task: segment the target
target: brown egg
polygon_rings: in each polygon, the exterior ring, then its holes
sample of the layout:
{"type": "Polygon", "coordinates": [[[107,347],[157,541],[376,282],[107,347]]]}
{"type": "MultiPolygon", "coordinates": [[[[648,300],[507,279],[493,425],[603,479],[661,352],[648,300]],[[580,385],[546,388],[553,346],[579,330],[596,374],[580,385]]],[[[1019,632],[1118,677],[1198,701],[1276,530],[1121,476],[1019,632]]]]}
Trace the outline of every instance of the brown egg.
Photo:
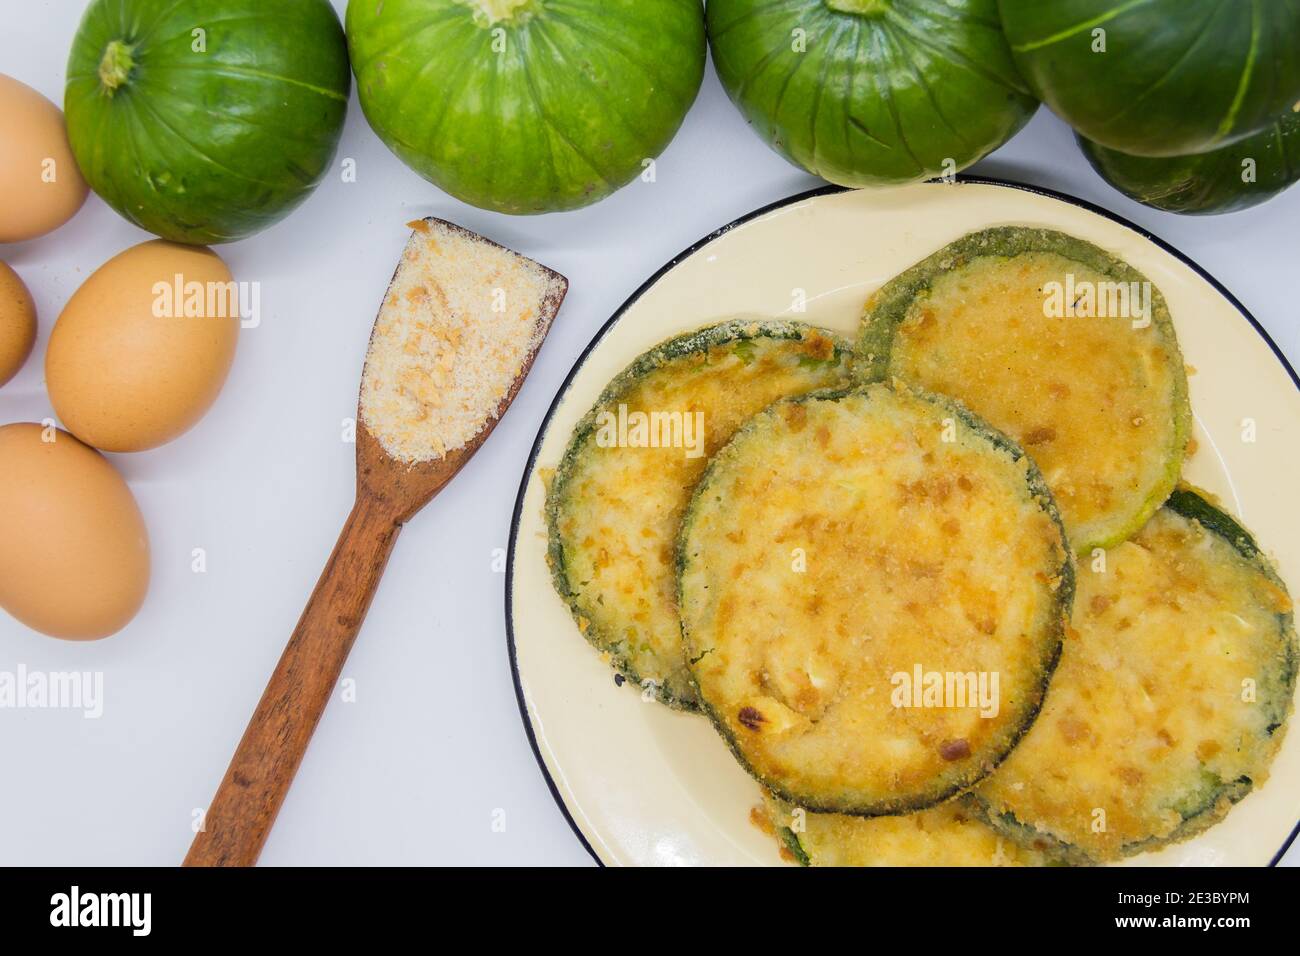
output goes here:
{"type": "Polygon", "coordinates": [[[16,375],[30,354],[36,338],[37,331],[35,305],[29,292],[20,277],[4,262],[0,260],[0,387],[5,384],[16,375]]]}
{"type": "Polygon", "coordinates": [[[128,486],[104,457],[62,430],[24,423],[0,427],[0,599],[0,607],[31,628],[54,637],[77,640],[102,638],[117,632],[131,620],[142,605],[148,585],[150,569],[148,536],[141,513],[128,486]]]}
{"type": "Polygon", "coordinates": [[[239,328],[237,288],[225,263],[209,249],[154,240],[131,248],[105,263],[85,281],[62,311],[52,331],[45,366],[48,391],[55,410],[65,426],[83,442],[107,451],[127,452],[151,449],[174,439],[195,424],[216,400],[232,364],[239,328]]]}
{"type": "Polygon", "coordinates": [[[62,111],[53,103],[35,90],[8,76],[0,75],[0,243],[25,241],[44,235],[65,223],[81,208],[89,191],[71,152],[62,111]]]}

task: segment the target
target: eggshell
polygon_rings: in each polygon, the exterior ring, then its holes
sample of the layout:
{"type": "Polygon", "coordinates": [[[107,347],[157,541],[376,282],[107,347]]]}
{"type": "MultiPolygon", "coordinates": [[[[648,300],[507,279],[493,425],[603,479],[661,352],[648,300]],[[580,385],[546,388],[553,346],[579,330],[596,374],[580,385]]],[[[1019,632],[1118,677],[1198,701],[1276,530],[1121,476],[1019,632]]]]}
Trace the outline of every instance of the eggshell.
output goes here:
{"type": "Polygon", "coordinates": [[[36,338],[37,325],[34,301],[22,280],[6,263],[0,260],[0,386],[6,384],[20,369],[30,354],[36,338]]]}
{"type": "Polygon", "coordinates": [[[89,190],[71,151],[62,112],[56,105],[32,88],[4,74],[0,75],[0,243],[26,241],[48,233],[70,220],[86,201],[89,190]]]}
{"type": "Polygon", "coordinates": [[[239,308],[232,277],[224,262],[209,249],[154,240],[132,247],[105,263],[84,282],[63,310],[52,331],[46,357],[46,381],[51,401],[64,426],[84,442],[105,451],[128,452],[150,449],[174,439],[194,425],[216,400],[232,364],[239,330],[239,308]]]}
{"type": "Polygon", "coordinates": [[[116,633],[133,618],[143,603],[149,580],[150,564],[147,531],[132,492],[110,463],[101,455],[61,430],[24,423],[0,427],[0,554],[0,605],[22,623],[47,635],[72,640],[98,639],[116,633]]]}

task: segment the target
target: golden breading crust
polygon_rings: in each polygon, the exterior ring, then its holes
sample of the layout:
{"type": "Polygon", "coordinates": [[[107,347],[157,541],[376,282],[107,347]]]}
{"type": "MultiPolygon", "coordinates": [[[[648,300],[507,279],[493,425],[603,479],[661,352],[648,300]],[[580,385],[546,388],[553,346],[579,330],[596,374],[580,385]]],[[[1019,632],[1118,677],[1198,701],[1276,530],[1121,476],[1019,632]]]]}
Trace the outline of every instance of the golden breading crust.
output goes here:
{"type": "Polygon", "coordinates": [[[1080,555],[1127,540],[1160,507],[1179,479],[1191,422],[1184,365],[1168,310],[1159,290],[1136,270],[1091,244],[1059,232],[1021,227],[1001,227],[967,235],[890,281],[869,301],[857,349],[867,377],[899,377],[922,388],[951,396],[1015,439],[1038,463],[1057,502],[1072,546],[1080,555]]]}
{"type": "Polygon", "coordinates": [[[992,822],[1025,843],[1056,846],[1084,860],[1107,861],[1186,838],[1220,820],[1237,800],[1263,782],[1283,735],[1294,695],[1297,656],[1290,597],[1247,533],[1197,494],[1180,489],[1134,539],[1111,550],[1100,565],[1081,564],[1073,623],[1039,720],[1002,766],[975,792],[987,804],[992,822]]]}
{"type": "Polygon", "coordinates": [[[588,640],[609,656],[619,673],[672,707],[695,709],[694,692],[682,657],[673,550],[680,518],[694,486],[713,451],[726,442],[742,422],[777,399],[847,382],[852,353],[848,343],[828,332],[793,322],[734,320],[674,338],[643,354],[613,381],[576,429],[549,490],[547,509],[550,536],[549,559],[554,583],[588,640]]]}
{"type": "Polygon", "coordinates": [[[932,808],[905,815],[869,818],[839,814],[804,813],[766,795],[762,812],[768,828],[780,842],[784,857],[803,865],[818,867],[969,867],[1044,866],[1055,863],[1048,854],[1004,838],[984,821],[980,806],[968,797],[959,797],[932,808]]]}
{"type": "Polygon", "coordinates": [[[1058,654],[1073,590],[1071,561],[1051,498],[1031,461],[1016,446],[952,402],[878,384],[862,389],[780,402],[749,421],[715,457],[691,498],[678,543],[680,605],[687,658],[705,708],[744,766],[779,797],[809,810],[875,816],[931,806],[978,781],[1003,759],[1035,717],[1058,654]]]}

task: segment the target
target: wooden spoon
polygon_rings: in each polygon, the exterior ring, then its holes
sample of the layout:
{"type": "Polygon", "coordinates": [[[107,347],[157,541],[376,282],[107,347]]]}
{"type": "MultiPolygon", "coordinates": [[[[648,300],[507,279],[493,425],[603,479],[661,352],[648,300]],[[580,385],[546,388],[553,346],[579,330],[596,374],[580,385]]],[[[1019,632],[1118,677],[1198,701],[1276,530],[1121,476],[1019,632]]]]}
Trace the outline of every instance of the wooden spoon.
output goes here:
{"type": "MultiPolygon", "coordinates": [[[[251,866],[256,862],[369,608],[400,529],[451,480],[476,452],[514,399],[567,292],[567,279],[535,263],[550,279],[551,292],[541,303],[534,321],[538,334],[520,369],[481,430],[469,443],[436,459],[408,464],[389,455],[358,413],[356,500],[336,545],[254,713],[219,788],[204,817],[204,829],[196,837],[183,864],[187,866],[251,866]]],[[[483,242],[490,241],[439,219],[424,221],[483,242]]]]}

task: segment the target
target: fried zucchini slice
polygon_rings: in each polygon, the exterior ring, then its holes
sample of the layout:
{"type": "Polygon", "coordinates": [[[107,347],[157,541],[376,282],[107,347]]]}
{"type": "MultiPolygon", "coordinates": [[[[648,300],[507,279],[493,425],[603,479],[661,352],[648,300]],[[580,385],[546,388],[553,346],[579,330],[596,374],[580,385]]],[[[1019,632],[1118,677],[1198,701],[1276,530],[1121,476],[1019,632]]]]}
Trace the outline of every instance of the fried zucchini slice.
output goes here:
{"type": "Polygon", "coordinates": [[[1244,529],[1195,491],[1180,488],[1134,539],[1109,551],[1103,565],[1080,566],[1074,618],[1061,661],[1038,721],[999,770],[975,792],[988,806],[991,820],[1013,839],[1099,862],[1113,860],[1187,838],[1219,821],[1246,793],[1263,782],[1283,736],[1295,690],[1297,654],[1291,599],[1272,566],[1244,529]]]}
{"type": "Polygon", "coordinates": [[[670,339],[640,356],[611,382],[589,413],[579,422],[550,486],[546,505],[549,530],[549,561],[555,586],[589,641],[609,655],[617,673],[671,706],[694,710],[695,697],[682,654],[673,551],[681,513],[710,456],[744,420],[779,399],[846,382],[853,362],[850,344],[828,332],[794,322],[734,320],[670,339]]]}
{"type": "Polygon", "coordinates": [[[869,300],[857,344],[864,378],[899,377],[924,389],[952,396],[1016,440],[1037,461],[1058,504],[1071,544],[1080,555],[1121,542],[1139,530],[1170,494],[1180,475],[1191,423],[1185,368],[1168,309],[1160,291],[1134,268],[1084,240],[1051,230],[1008,226],[968,234],[890,281],[869,300]]]}
{"type": "Polygon", "coordinates": [[[779,402],[746,423],[710,463],[683,518],[678,546],[679,598],[687,657],[705,710],[746,769],[780,798],[811,811],[879,816],[928,807],[976,783],[1004,758],[1035,717],[1057,658],[1072,596],[1072,564],[1051,496],[1034,464],[1019,448],[954,402],[879,385],[779,402]]]}
{"type": "Polygon", "coordinates": [[[984,821],[980,804],[965,796],[911,814],[870,818],[840,814],[806,813],[766,795],[763,810],[768,828],[792,861],[808,867],[967,867],[1046,866],[1057,862],[1048,854],[1004,838],[984,821]]]}

